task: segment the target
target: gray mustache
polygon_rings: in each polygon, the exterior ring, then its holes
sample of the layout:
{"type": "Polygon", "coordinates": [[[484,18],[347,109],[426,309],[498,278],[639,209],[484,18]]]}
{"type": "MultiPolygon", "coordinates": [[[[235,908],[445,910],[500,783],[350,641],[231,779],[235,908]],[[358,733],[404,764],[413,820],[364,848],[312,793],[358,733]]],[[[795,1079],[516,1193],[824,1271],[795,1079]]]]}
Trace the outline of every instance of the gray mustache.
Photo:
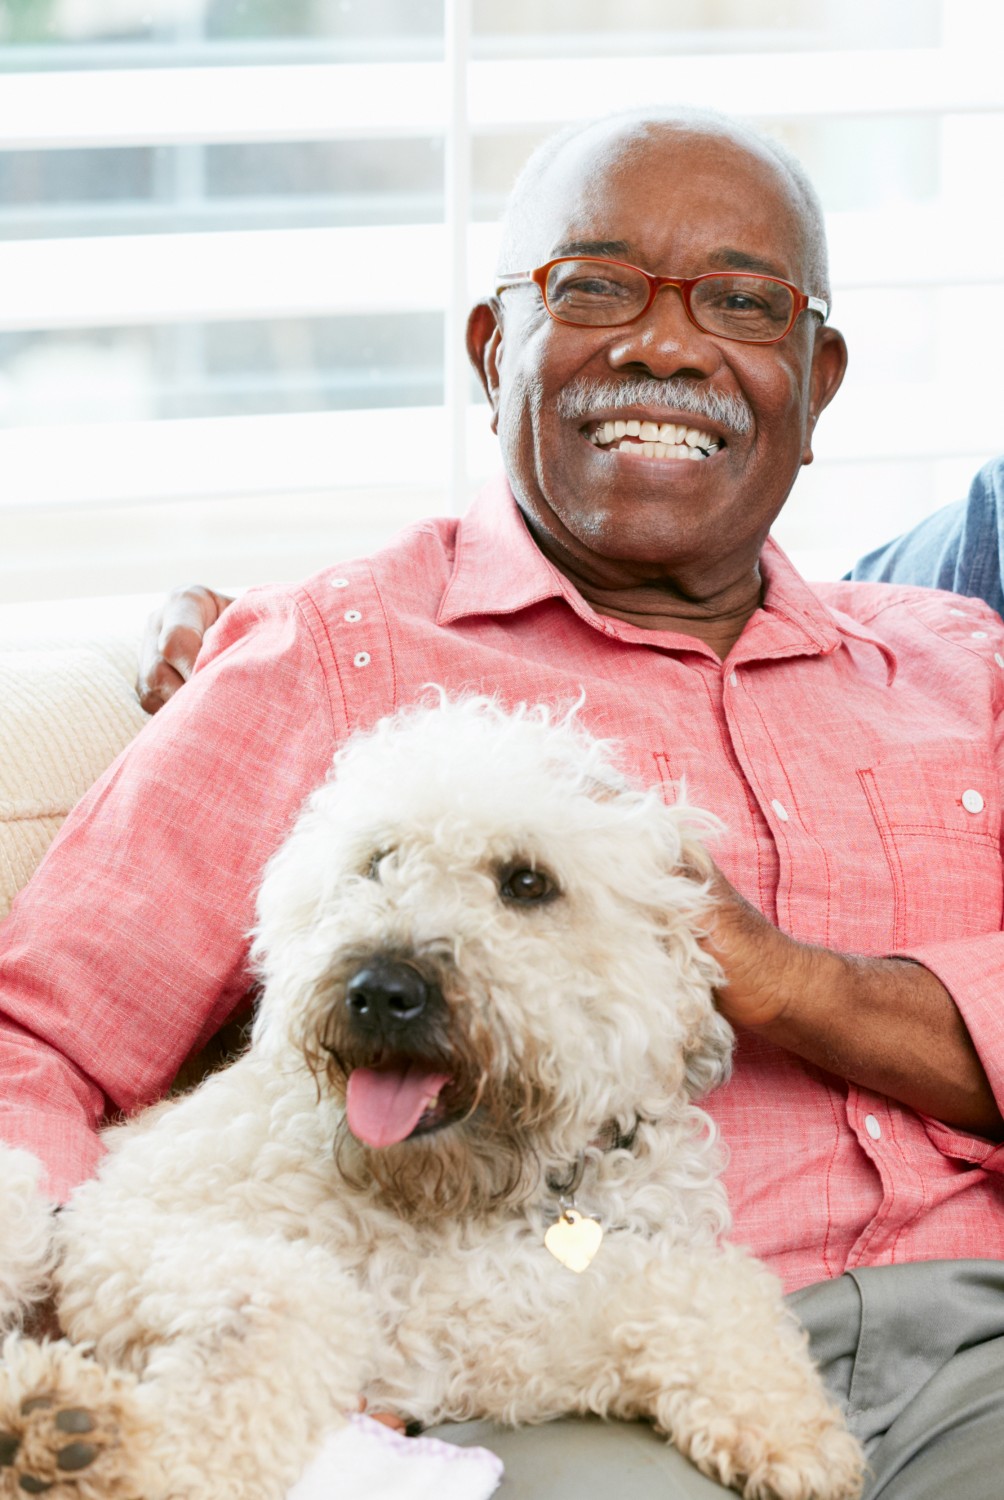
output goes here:
{"type": "Polygon", "coordinates": [[[589,418],[599,411],[607,412],[635,407],[664,408],[707,420],[739,435],[747,434],[752,428],[752,411],[742,398],[705,389],[677,376],[663,380],[651,378],[633,380],[629,378],[604,382],[575,381],[562,388],[555,404],[560,418],[573,421],[589,418]]]}

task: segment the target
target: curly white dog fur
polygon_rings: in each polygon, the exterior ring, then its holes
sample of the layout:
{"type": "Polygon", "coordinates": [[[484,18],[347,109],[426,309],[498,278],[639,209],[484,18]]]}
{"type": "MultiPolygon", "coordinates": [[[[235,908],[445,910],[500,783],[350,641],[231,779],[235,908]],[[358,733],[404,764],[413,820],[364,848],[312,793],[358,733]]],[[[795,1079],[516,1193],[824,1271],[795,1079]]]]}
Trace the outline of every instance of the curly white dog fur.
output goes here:
{"type": "MultiPolygon", "coordinates": [[[[701,815],[624,784],[610,751],[567,718],[472,699],[399,715],[349,744],[270,867],[262,889],[255,953],[265,987],[250,1053],[183,1100],[158,1107],[108,1135],[109,1157],[59,1220],[58,1308],[72,1345],[8,1337],[0,1379],[0,1497],[45,1492],[61,1500],[279,1500],[323,1435],[359,1398],[428,1423],[484,1416],[515,1424],[580,1412],[652,1420],[702,1470],[754,1500],[845,1500],[861,1492],[862,1456],[827,1397],[772,1276],[722,1239],[728,1223],[713,1129],[693,1100],[727,1075],[732,1036],[711,1002],[718,969],[696,940],[707,901],[701,815]],[[574,1182],[576,1208],[605,1231],[598,1253],[581,1276],[557,1262],[543,1242],[574,1182]]],[[[34,1294],[26,1245],[23,1290],[34,1294]]]]}

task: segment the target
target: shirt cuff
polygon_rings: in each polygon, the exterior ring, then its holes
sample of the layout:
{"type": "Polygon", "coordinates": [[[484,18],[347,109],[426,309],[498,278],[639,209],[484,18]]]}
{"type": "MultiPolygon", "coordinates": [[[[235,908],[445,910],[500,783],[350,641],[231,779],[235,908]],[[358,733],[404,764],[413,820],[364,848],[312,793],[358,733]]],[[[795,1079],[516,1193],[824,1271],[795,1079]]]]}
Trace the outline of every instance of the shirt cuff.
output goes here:
{"type": "Polygon", "coordinates": [[[55,1203],[63,1203],[79,1183],[93,1176],[104,1153],[99,1137],[84,1126],[65,1118],[39,1112],[26,1115],[2,1113],[0,1117],[0,1138],[6,1146],[27,1151],[40,1160],[44,1170],[39,1186],[43,1196],[55,1203]]]}
{"type": "Polygon", "coordinates": [[[102,1094],[74,1066],[53,1049],[9,1021],[0,1022],[0,1076],[5,1080],[0,1105],[0,1142],[29,1152],[43,1164],[44,1176],[39,1185],[44,1196],[61,1204],[80,1182],[93,1175],[105,1151],[96,1129],[105,1108],[102,1094]]]}
{"type": "MultiPolygon", "coordinates": [[[[891,955],[918,963],[933,973],[948,990],[962,1017],[974,1045],[999,1108],[1004,1114],[1004,932],[911,948],[891,955]]],[[[954,1128],[946,1123],[921,1115],[928,1136],[943,1155],[992,1171],[1004,1172],[1004,1144],[954,1128]]]]}

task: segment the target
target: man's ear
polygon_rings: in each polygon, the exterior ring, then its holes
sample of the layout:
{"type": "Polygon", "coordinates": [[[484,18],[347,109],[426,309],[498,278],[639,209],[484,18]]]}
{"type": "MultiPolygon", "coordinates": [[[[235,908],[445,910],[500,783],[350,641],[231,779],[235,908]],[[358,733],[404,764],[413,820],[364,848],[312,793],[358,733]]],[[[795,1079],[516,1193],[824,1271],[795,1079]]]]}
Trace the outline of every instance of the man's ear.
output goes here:
{"type": "Polygon", "coordinates": [[[496,297],[477,303],[471,311],[467,326],[467,349],[470,360],[486,393],[492,412],[491,426],[493,433],[497,431],[499,401],[499,367],[502,343],[502,306],[496,297]]]}
{"type": "Polygon", "coordinates": [[[836,328],[825,326],[816,329],[814,350],[810,378],[810,401],[802,459],[803,465],[813,462],[812,439],[818,417],[835,395],[841,384],[847,367],[848,351],[842,334],[836,328]]]}

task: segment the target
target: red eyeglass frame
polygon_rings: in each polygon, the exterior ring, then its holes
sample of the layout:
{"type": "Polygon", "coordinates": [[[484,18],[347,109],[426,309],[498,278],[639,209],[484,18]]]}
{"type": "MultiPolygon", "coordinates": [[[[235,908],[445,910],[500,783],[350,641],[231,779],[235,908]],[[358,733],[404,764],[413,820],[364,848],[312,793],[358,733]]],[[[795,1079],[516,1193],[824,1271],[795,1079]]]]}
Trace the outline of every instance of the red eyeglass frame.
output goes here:
{"type": "Polygon", "coordinates": [[[566,326],[592,329],[628,326],[645,315],[660,290],[668,286],[678,290],[689,320],[696,327],[714,337],[727,338],[731,341],[768,345],[779,342],[788,335],[801,313],[806,310],[818,312],[825,324],[830,309],[825,300],[806,294],[795,285],[778,277],[752,272],[714,271],[691,278],[683,278],[654,275],[630,263],[606,257],[586,256],[560,256],[531,271],[499,275],[495,294],[519,284],[533,283],[540,289],[546,311],[552,319],[566,326]],[[782,333],[771,339],[744,339],[735,335],[718,334],[704,328],[693,314],[691,303],[692,290],[699,282],[723,276],[773,282],[786,288],[792,294],[793,310],[788,324],[782,333]],[[574,262],[617,266],[629,269],[643,277],[648,284],[649,291],[646,303],[634,316],[622,323],[605,324],[583,323],[563,317],[552,310],[548,302],[546,288],[548,275],[555,265],[574,262]]]}

